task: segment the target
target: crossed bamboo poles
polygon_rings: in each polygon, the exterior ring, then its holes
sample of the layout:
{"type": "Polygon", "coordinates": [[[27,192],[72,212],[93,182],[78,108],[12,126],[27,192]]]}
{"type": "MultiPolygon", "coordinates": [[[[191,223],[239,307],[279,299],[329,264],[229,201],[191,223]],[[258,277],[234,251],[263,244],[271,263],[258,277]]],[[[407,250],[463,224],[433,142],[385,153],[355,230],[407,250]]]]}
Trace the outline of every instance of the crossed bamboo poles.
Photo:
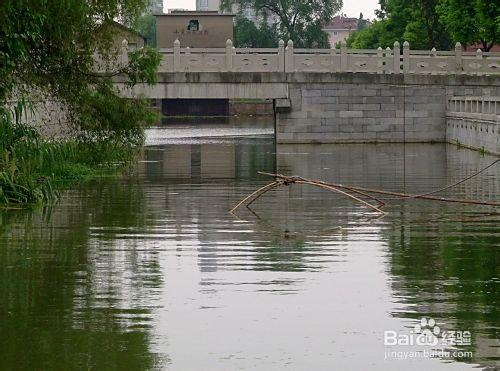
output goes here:
{"type": "Polygon", "coordinates": [[[263,172],[259,171],[258,174],[274,177],[274,181],[258,189],[243,199],[232,208],[229,212],[233,214],[240,206],[244,205],[248,207],[264,194],[273,189],[282,186],[287,186],[293,184],[302,184],[316,186],[345,196],[365,206],[382,215],[387,213],[381,209],[385,206],[384,201],[370,194],[374,194],[396,196],[396,199],[412,199],[416,198],[443,202],[469,204],[493,206],[500,207],[500,203],[487,201],[461,199],[432,196],[434,194],[457,185],[476,176],[488,168],[500,161],[499,159],[476,173],[460,181],[437,190],[423,194],[418,194],[414,195],[410,194],[353,186],[348,186],[340,184],[323,182],[323,181],[304,178],[299,176],[287,176],[280,174],[263,172]],[[354,195],[354,194],[369,199],[366,201],[354,195]],[[377,202],[376,206],[368,201],[377,202]]]}

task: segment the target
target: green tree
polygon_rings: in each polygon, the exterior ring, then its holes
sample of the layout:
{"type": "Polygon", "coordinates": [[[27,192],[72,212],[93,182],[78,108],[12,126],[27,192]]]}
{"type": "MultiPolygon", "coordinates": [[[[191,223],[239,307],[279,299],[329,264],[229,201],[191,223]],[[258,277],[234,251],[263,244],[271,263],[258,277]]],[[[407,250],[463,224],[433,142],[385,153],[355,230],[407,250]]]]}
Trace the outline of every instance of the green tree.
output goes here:
{"type": "Polygon", "coordinates": [[[271,48],[276,47],[279,41],[279,37],[275,26],[270,26],[265,22],[261,22],[261,24],[257,25],[250,20],[240,15],[235,18],[234,33],[234,46],[241,48],[271,48]]]}
{"type": "Polygon", "coordinates": [[[137,50],[129,54],[129,63],[117,66],[114,62],[120,50],[116,49],[112,33],[98,31],[102,25],[115,19],[119,19],[133,25],[147,4],[149,0],[108,0],[92,1],[70,0],[53,1],[49,0],[5,0],[0,3],[0,109],[4,109],[5,100],[14,92],[18,96],[23,94],[23,88],[41,90],[62,103],[68,109],[71,121],[79,128],[94,138],[105,136],[122,136],[126,141],[142,139],[142,126],[153,119],[145,101],[121,98],[113,85],[113,77],[121,75],[130,86],[142,81],[154,84],[160,59],[156,50],[147,48],[137,50]],[[97,52],[108,66],[115,66],[106,73],[96,72],[94,55],[97,52]]]}
{"type": "Polygon", "coordinates": [[[326,24],[342,7],[342,0],[297,0],[293,1],[289,0],[223,0],[221,3],[221,9],[232,9],[234,5],[241,9],[254,9],[258,15],[266,14],[273,15],[277,18],[277,26],[280,38],[286,41],[291,39],[297,47],[328,47],[328,39],[326,33],[322,31],[322,25],[326,24]]]}
{"type": "Polygon", "coordinates": [[[454,41],[458,41],[465,45],[468,44],[481,43],[483,51],[489,51],[494,44],[499,41],[500,29],[500,2],[493,0],[441,0],[437,8],[440,19],[445,26],[447,31],[452,35],[454,41]]]}
{"type": "Polygon", "coordinates": [[[367,22],[364,18],[362,13],[360,13],[360,17],[359,15],[357,30],[360,31],[366,28],[367,26],[367,22]]]}
{"type": "Polygon", "coordinates": [[[360,31],[352,33],[349,37],[346,42],[349,48],[360,49],[374,49],[380,47],[378,46],[385,47],[391,45],[391,40],[398,40],[399,38],[389,33],[387,29],[386,20],[377,20],[370,26],[360,31]]]}
{"type": "Polygon", "coordinates": [[[156,17],[151,14],[147,14],[140,17],[137,22],[135,29],[139,33],[146,38],[148,44],[154,47],[158,46],[157,45],[156,28],[156,17]]]}
{"type": "Polygon", "coordinates": [[[395,41],[401,41],[405,40],[409,41],[412,48],[417,49],[429,49],[434,48],[448,50],[451,46],[450,38],[439,18],[436,12],[436,7],[441,0],[379,0],[380,5],[380,9],[376,12],[378,19],[373,25],[351,35],[347,42],[350,47],[359,48],[363,48],[392,47],[395,41]]]}

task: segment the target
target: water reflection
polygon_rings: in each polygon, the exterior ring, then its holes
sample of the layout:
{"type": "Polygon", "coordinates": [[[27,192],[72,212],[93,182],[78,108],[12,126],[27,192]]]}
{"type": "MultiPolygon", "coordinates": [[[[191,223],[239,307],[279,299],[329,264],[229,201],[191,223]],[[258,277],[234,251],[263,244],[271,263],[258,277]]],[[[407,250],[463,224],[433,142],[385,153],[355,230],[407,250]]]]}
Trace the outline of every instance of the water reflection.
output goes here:
{"type": "Polygon", "coordinates": [[[150,341],[151,314],[155,304],[155,291],[162,282],[155,246],[145,246],[137,241],[130,243],[120,232],[132,227],[147,228],[147,213],[144,207],[144,194],[141,188],[131,182],[99,181],[66,193],[61,202],[49,216],[24,212],[13,215],[0,236],[0,304],[0,346],[3,352],[0,361],[0,369],[137,369],[158,367],[168,359],[165,355],[155,355],[149,351],[150,341]]]}
{"type": "MultiPolygon", "coordinates": [[[[4,214],[0,236],[0,330],[2,334],[0,368],[193,369],[332,369],[399,369],[403,368],[458,369],[496,364],[499,321],[498,236],[500,232],[497,213],[486,214],[483,207],[442,204],[416,200],[388,201],[388,216],[375,220],[369,210],[333,193],[307,186],[284,187],[262,197],[249,211],[243,207],[236,218],[226,212],[241,198],[270,180],[256,175],[257,170],[274,171],[339,182],[407,192],[427,192],[455,181],[492,162],[490,157],[444,145],[279,145],[276,157],[273,137],[259,131],[236,138],[207,136],[202,126],[191,129],[177,125],[153,129],[134,174],[118,181],[100,180],[66,192],[60,204],[46,218],[38,213],[4,214]],[[433,317],[445,328],[471,330],[473,357],[446,364],[439,359],[414,359],[403,361],[384,361],[383,330],[393,329],[405,334],[422,316],[433,317]]],[[[500,199],[499,169],[492,169],[444,194],[450,197],[500,199]]]]}
{"type": "MultiPolygon", "coordinates": [[[[458,349],[473,351],[473,356],[459,361],[478,362],[486,366],[498,366],[499,356],[498,352],[500,295],[499,264],[498,259],[500,214],[493,208],[481,206],[469,206],[414,200],[399,201],[389,200],[389,215],[379,222],[381,229],[380,234],[387,243],[387,266],[396,306],[391,311],[392,315],[404,319],[415,319],[406,326],[411,326],[423,317],[436,319],[443,331],[471,331],[473,344],[458,349]]],[[[490,164],[494,158],[444,145],[414,145],[394,146],[324,146],[318,147],[298,146],[281,146],[278,156],[278,167],[286,173],[299,173],[312,178],[318,178],[347,184],[356,184],[402,192],[416,193],[427,192],[457,181],[490,164]],[[335,171],[328,168],[335,162],[335,171]],[[313,162],[322,165],[318,167],[311,166],[313,162]],[[406,162],[402,157],[406,153],[406,162]]],[[[442,194],[456,198],[498,201],[500,197],[499,169],[495,168],[490,171],[442,194]]]]}

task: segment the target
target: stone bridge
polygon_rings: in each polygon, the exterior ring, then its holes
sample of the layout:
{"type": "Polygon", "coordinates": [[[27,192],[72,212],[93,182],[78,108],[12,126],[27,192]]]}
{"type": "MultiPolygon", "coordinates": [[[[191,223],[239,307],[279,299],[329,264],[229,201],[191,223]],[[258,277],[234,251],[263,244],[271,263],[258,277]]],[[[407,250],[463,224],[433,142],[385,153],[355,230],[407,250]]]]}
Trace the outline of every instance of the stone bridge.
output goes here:
{"type": "Polygon", "coordinates": [[[339,49],[295,49],[290,41],[285,49],[283,42],[275,49],[235,49],[229,39],[226,49],[195,49],[183,48],[176,42],[172,49],[161,49],[162,57],[157,86],[138,85],[131,91],[119,80],[115,80],[125,96],[141,95],[154,99],[273,99],[275,109],[276,139],[278,143],[392,142],[439,142],[450,141],[500,154],[499,136],[500,53],[464,52],[458,43],[454,51],[412,51],[406,42],[401,50],[397,41],[392,49],[364,50],[350,50],[343,46],[339,49]]]}

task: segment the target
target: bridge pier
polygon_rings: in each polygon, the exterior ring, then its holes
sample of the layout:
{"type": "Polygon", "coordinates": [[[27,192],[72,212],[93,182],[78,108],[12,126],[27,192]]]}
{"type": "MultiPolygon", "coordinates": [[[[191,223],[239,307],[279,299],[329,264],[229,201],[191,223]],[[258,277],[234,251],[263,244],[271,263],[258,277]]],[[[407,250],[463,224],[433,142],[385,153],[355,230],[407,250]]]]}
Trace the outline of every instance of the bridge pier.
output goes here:
{"type": "Polygon", "coordinates": [[[500,94],[497,77],[488,77],[397,75],[358,74],[305,74],[295,73],[289,80],[288,90],[290,107],[286,109],[277,109],[276,118],[276,143],[320,143],[421,142],[447,142],[447,96],[474,94],[478,96],[500,94]]]}
{"type": "Polygon", "coordinates": [[[363,142],[443,142],[445,138],[446,87],[440,84],[426,84],[424,80],[422,85],[413,80],[411,85],[406,84],[402,75],[395,76],[373,75],[347,75],[325,74],[321,76],[315,76],[316,82],[305,78],[289,84],[290,106],[289,112],[278,112],[277,117],[277,143],[338,143],[363,142]]]}

